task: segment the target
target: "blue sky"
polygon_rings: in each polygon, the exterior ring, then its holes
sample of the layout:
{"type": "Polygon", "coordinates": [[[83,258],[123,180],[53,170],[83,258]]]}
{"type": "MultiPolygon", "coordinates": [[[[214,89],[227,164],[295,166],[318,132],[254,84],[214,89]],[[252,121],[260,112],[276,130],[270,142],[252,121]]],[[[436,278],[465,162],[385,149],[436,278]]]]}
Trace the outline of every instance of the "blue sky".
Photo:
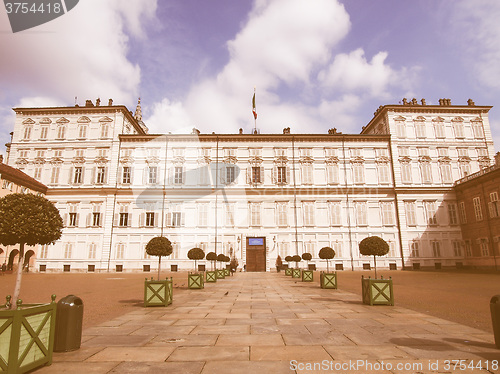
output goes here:
{"type": "Polygon", "coordinates": [[[134,110],[137,98],[141,97],[144,120],[152,133],[189,132],[195,126],[203,132],[237,132],[240,127],[249,132],[254,125],[250,100],[256,87],[258,126],[265,133],[280,133],[284,127],[291,127],[292,132],[325,132],[333,126],[345,133],[359,133],[379,105],[399,103],[403,97],[425,99],[428,104],[437,104],[440,98],[450,98],[453,104],[465,104],[470,97],[479,105],[492,105],[490,120],[496,151],[500,149],[500,3],[496,0],[418,0],[410,2],[391,0],[307,0],[161,0],[80,0],[79,4],[67,14],[51,22],[13,35],[4,9],[0,9],[0,141],[6,143],[13,128],[13,107],[57,105],[74,105],[76,95],[78,104],[99,97],[105,104],[109,98],[134,110]]]}

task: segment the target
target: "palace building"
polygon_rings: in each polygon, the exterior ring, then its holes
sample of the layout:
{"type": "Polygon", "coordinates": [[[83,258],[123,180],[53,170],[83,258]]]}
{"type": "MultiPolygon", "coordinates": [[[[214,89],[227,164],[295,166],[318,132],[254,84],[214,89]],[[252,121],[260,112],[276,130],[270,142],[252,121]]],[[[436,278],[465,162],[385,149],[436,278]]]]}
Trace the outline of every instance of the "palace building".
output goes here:
{"type": "MultiPolygon", "coordinates": [[[[16,117],[12,139],[8,146],[7,164],[19,169],[48,187],[47,196],[59,209],[65,225],[61,239],[53,245],[36,249],[36,271],[151,271],[157,267],[157,259],[146,256],[145,245],[153,237],[162,235],[172,241],[174,250],[166,262],[181,269],[193,269],[193,262],[187,259],[187,250],[196,247],[237,258],[240,266],[252,272],[274,269],[277,257],[310,252],[317,267],[327,266],[317,257],[321,247],[330,246],[336,251],[335,265],[336,269],[358,269],[373,266],[373,258],[359,255],[358,243],[367,236],[378,235],[389,243],[391,252],[377,261],[383,267],[394,269],[468,265],[470,257],[465,248],[454,181],[493,165],[494,150],[488,117],[490,106],[478,106],[470,99],[466,105],[452,105],[449,99],[441,99],[438,106],[414,100],[398,105],[382,105],[359,134],[344,134],[332,129],[323,134],[299,134],[286,127],[281,134],[245,133],[241,130],[232,134],[205,134],[195,129],[189,134],[150,134],[142,120],[140,100],[134,115],[124,106],[87,101],[85,106],[41,108],[15,108],[16,117]]],[[[493,255],[494,250],[481,253],[486,257],[493,255]]]]}

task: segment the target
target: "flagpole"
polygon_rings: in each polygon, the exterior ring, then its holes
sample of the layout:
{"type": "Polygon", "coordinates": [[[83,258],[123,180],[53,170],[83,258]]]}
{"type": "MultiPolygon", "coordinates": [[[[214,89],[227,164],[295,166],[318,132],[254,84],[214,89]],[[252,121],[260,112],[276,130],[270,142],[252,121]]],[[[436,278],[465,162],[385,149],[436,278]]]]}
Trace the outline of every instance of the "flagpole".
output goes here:
{"type": "Polygon", "coordinates": [[[256,106],[255,102],[256,92],[256,88],[254,85],[254,93],[252,103],[252,109],[254,117],[254,132],[256,135],[257,131],[256,123],[257,117],[256,106]]]}

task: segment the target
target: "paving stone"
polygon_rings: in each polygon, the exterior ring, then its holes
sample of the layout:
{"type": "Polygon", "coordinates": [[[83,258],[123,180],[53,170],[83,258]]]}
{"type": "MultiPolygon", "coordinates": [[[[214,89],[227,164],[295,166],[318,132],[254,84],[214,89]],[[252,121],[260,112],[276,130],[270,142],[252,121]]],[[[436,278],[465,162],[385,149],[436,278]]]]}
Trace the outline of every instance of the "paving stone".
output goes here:
{"type": "Polygon", "coordinates": [[[109,362],[53,362],[52,365],[43,367],[35,371],[38,374],[61,374],[65,373],[72,374],[76,373],[95,374],[104,374],[108,373],[115,367],[120,364],[118,362],[107,361],[109,362]]]}
{"type": "Polygon", "coordinates": [[[171,355],[175,348],[176,347],[108,347],[86,360],[86,362],[105,361],[132,361],[139,362],[137,361],[152,362],[163,362],[171,355]]]}
{"type": "Polygon", "coordinates": [[[331,360],[332,358],[324,348],[318,345],[319,346],[292,346],[274,347],[272,348],[256,346],[257,347],[251,347],[250,356],[250,361],[277,361],[290,362],[292,359],[300,362],[319,362],[325,360],[331,360]]]}
{"type": "Polygon", "coordinates": [[[250,325],[226,325],[206,326],[202,325],[198,326],[192,330],[191,334],[250,334],[250,325]]]}
{"type": "Polygon", "coordinates": [[[199,334],[197,335],[184,335],[180,334],[176,335],[172,334],[161,334],[152,339],[146,346],[170,346],[174,347],[179,346],[214,346],[218,339],[218,335],[199,334]]]}
{"type": "Polygon", "coordinates": [[[207,362],[203,369],[202,374],[237,374],[260,373],[287,374],[291,374],[289,363],[272,361],[210,361],[212,362],[207,362]]]}
{"type": "Polygon", "coordinates": [[[167,360],[169,361],[190,361],[194,359],[198,361],[222,361],[226,360],[237,361],[248,361],[249,357],[249,347],[222,347],[217,346],[213,347],[177,347],[167,360]]]}
{"type": "Polygon", "coordinates": [[[233,335],[221,334],[217,340],[216,346],[279,346],[283,346],[284,342],[281,335],[279,334],[254,335],[248,334],[233,335]]]}
{"type": "Polygon", "coordinates": [[[123,362],[118,365],[108,373],[131,374],[153,374],[164,373],[187,374],[197,374],[201,373],[205,363],[203,362],[199,362],[193,361],[195,362],[123,362]]]}

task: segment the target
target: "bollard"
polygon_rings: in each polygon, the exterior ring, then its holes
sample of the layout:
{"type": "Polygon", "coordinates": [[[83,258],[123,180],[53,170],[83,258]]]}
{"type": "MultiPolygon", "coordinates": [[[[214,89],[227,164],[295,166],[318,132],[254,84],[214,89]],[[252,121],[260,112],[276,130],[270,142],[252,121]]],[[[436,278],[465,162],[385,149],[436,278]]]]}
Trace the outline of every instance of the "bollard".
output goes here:
{"type": "Polygon", "coordinates": [[[81,299],[73,295],[68,295],[60,300],[57,304],[55,333],[54,352],[66,352],[75,350],[80,348],[81,343],[83,316],[83,303],[81,299]]]}
{"type": "Polygon", "coordinates": [[[491,298],[490,303],[490,308],[492,320],[493,330],[494,334],[495,344],[498,349],[500,349],[500,295],[496,295],[491,298]]]}

